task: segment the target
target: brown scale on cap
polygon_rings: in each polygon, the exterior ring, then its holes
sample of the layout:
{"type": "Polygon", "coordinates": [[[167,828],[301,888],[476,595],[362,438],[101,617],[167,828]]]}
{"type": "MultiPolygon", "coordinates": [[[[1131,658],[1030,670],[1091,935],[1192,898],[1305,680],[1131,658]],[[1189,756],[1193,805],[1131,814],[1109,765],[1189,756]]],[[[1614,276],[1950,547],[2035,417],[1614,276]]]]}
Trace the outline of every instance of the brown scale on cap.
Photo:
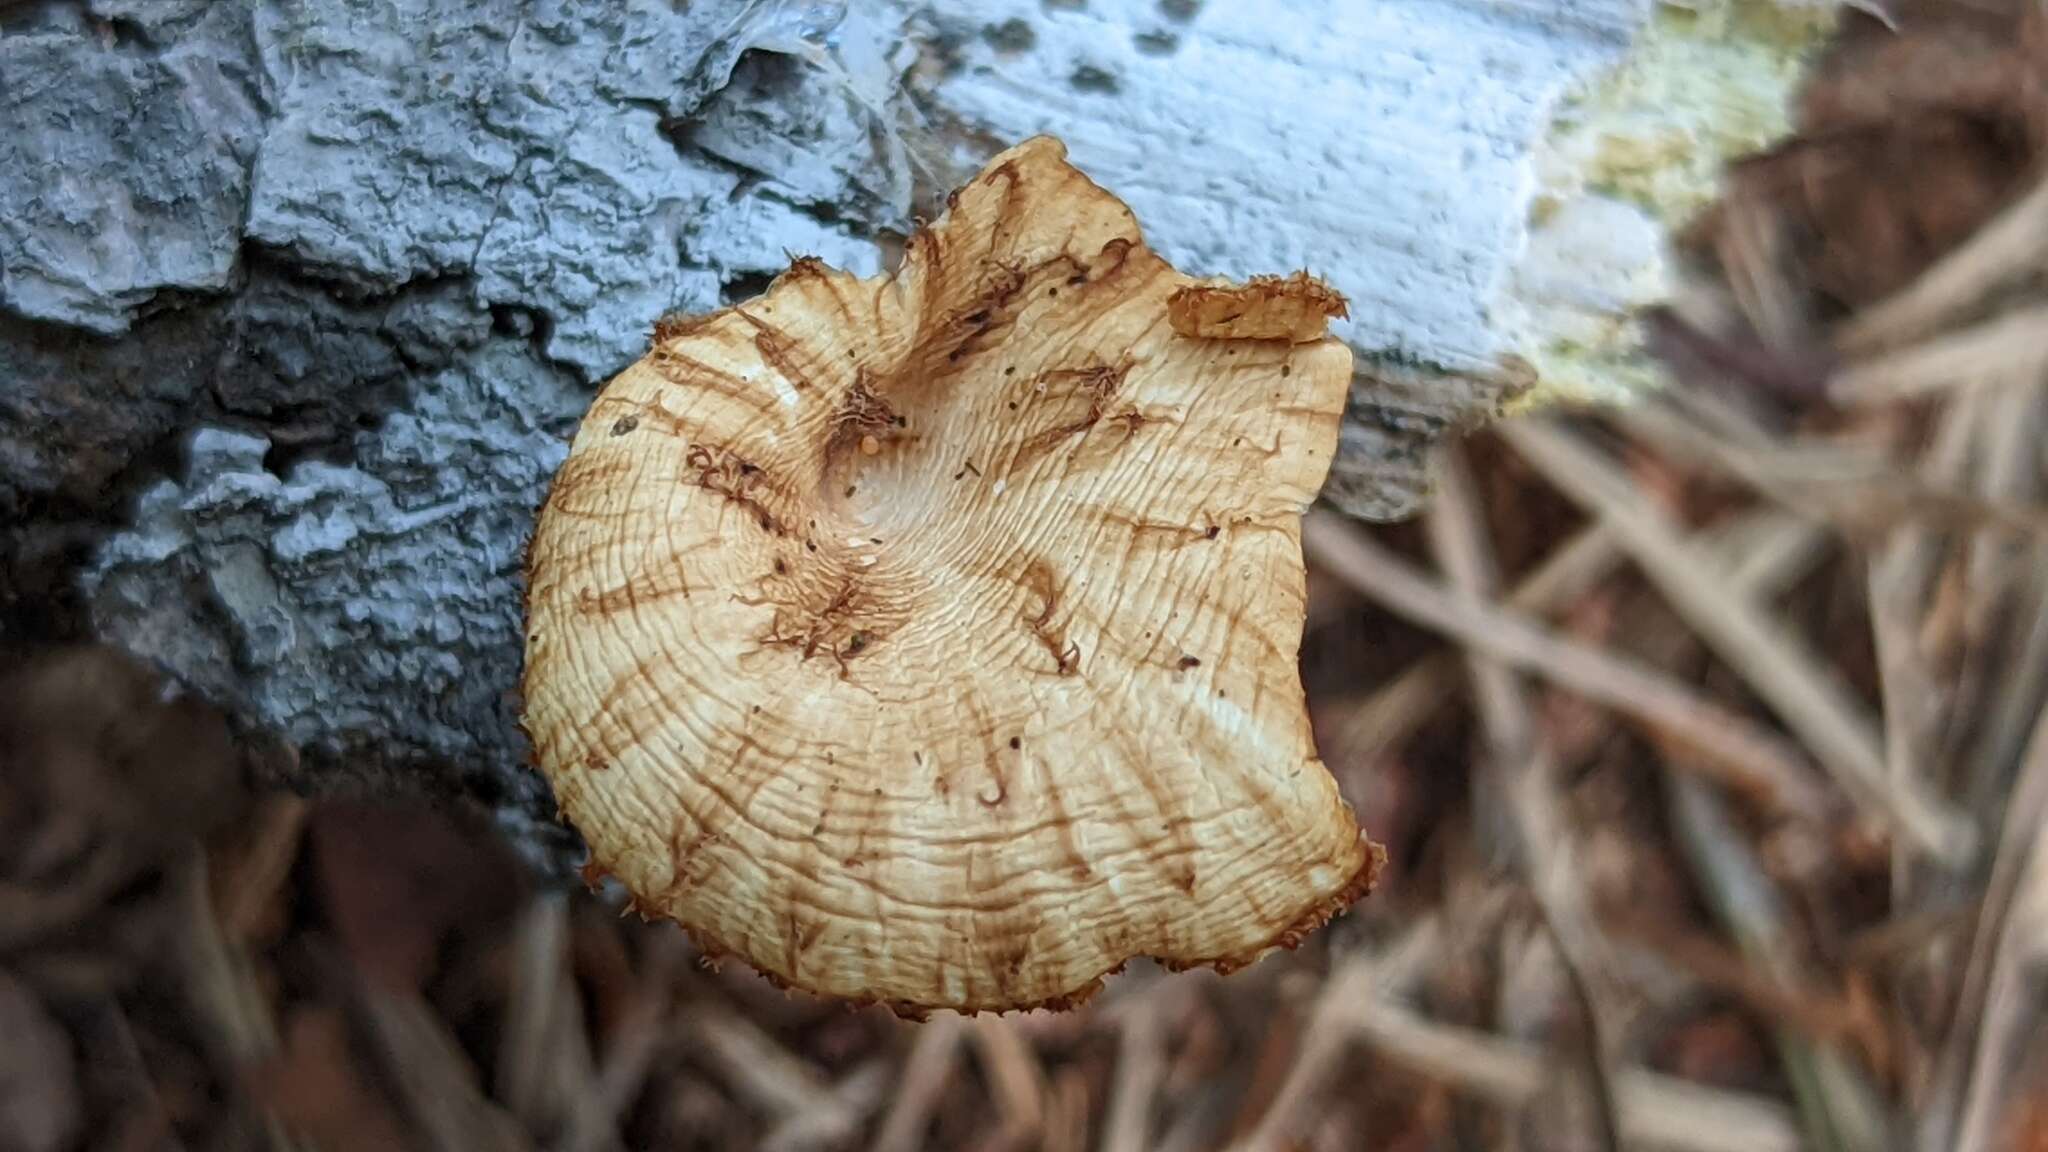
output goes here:
{"type": "Polygon", "coordinates": [[[1310,341],[1324,339],[1328,319],[1348,317],[1348,306],[1342,295],[1304,271],[1286,277],[1259,276],[1242,285],[1222,284],[1193,285],[1176,290],[1168,301],[1169,320],[1176,332],[1189,336],[1223,339],[1310,341]]]}
{"type": "Polygon", "coordinates": [[[1299,941],[1370,888],[1379,860],[1315,754],[1295,665],[1305,602],[1298,520],[1328,471],[1350,378],[1350,353],[1322,331],[1343,302],[1305,275],[1233,288],[1183,277],[1147,248],[1128,209],[1069,165],[1059,143],[1037,138],[1002,154],[908,245],[900,271],[866,281],[803,258],[759,297],[707,317],[664,319],[648,357],[610,382],[591,408],[540,518],[529,554],[525,717],[539,765],[592,850],[591,877],[616,876],[637,911],[677,919],[709,955],[738,955],[778,983],[906,1013],[1073,1006],[1133,956],[1230,970],[1299,941]]]}

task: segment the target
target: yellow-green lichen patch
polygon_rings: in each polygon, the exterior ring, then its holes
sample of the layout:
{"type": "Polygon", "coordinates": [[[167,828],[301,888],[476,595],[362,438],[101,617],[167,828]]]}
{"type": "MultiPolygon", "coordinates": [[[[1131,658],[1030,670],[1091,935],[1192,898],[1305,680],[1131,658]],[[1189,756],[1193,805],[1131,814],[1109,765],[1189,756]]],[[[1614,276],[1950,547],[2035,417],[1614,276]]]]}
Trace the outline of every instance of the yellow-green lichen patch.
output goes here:
{"type": "Polygon", "coordinates": [[[1562,199],[1591,190],[1633,203],[1674,225],[1716,199],[1722,167],[1735,157],[1764,148],[1790,131],[1790,103],[1810,54],[1833,29],[1836,10],[1833,6],[1780,4],[1770,0],[1704,0],[1692,5],[1658,4],[1639,40],[1620,65],[1562,101],[1536,159],[1538,184],[1546,196],[1562,199]]]}
{"type": "Polygon", "coordinates": [[[1716,199],[1726,163],[1767,146],[1791,131],[1791,101],[1812,51],[1823,42],[1837,18],[1835,7],[1756,0],[1703,0],[1695,5],[1658,4],[1623,61],[1562,100],[1532,160],[1536,191],[1528,222],[1528,247],[1508,294],[1518,349],[1536,368],[1540,382],[1523,403],[1621,400],[1658,384],[1660,373],[1644,354],[1637,311],[1671,296],[1674,286],[1667,236],[1716,199]]]}

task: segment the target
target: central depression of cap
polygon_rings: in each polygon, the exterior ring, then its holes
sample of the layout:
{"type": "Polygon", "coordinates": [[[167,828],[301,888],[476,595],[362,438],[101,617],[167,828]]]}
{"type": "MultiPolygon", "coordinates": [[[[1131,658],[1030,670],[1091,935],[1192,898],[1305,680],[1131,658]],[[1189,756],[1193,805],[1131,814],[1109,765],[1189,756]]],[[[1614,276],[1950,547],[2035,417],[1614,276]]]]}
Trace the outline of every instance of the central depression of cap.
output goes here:
{"type": "Polygon", "coordinates": [[[898,273],[868,281],[801,259],[759,298],[705,317],[662,322],[650,353],[607,385],[584,420],[540,517],[529,558],[526,723],[542,768],[601,871],[619,877],[642,911],[674,917],[704,945],[805,990],[910,1008],[1002,1009],[1076,1002],[1132,956],[1232,968],[1298,939],[1367,890],[1377,857],[1314,751],[1296,665],[1306,599],[1298,522],[1329,468],[1350,373],[1350,352],[1334,340],[1207,339],[1176,333],[1167,301],[1195,284],[1146,248],[1130,211],[1068,164],[1058,142],[1037,138],[998,156],[907,249],[898,273]]]}

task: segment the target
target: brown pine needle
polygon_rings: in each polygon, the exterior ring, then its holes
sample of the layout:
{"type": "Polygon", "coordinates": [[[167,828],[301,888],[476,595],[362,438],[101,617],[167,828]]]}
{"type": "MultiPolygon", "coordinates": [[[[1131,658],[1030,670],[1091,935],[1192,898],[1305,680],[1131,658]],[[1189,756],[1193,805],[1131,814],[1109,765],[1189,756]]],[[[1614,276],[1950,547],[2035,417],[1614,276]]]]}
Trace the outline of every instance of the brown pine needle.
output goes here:
{"type": "Polygon", "coordinates": [[[679,930],[656,931],[648,942],[631,1009],[609,1040],[598,1071],[595,1095],[576,1114],[564,1148],[569,1152],[592,1152],[616,1144],[618,1123],[641,1090],[669,1023],[675,973],[685,959],[685,938],[679,930]]]}
{"type": "Polygon", "coordinates": [[[751,1020],[721,1004],[702,999],[682,1007],[677,1014],[680,1029],[694,1041],[688,1049],[754,1108],[779,1120],[811,1111],[829,1112],[833,1128],[851,1133],[858,1123],[833,1096],[829,1083],[813,1065],[793,1054],[751,1020]]]}
{"type": "MultiPolygon", "coordinates": [[[[1949,705],[1946,691],[1939,693],[1921,638],[1926,611],[1941,564],[1941,535],[1936,523],[1921,521],[1897,527],[1877,552],[1868,578],[1870,607],[1885,728],[1887,767],[1895,779],[1917,772],[1937,745],[1936,735],[1949,705]]],[[[1954,488],[1964,477],[1979,423],[1974,417],[1975,399],[1967,397],[1943,409],[1933,436],[1913,474],[1929,483],[1954,488]]],[[[1894,898],[1905,897],[1912,874],[1903,845],[1893,845],[1894,898]]]]}
{"type": "Polygon", "coordinates": [[[2037,838],[2027,850],[1992,960],[1972,1062],[1972,1069],[1958,1142],[1957,1152],[1991,1152],[2012,1081],[2011,1053],[2020,1050],[2029,1033],[2039,1025],[2043,997],[2038,986],[2038,970],[2048,958],[2048,845],[2037,838]]]}
{"type": "MultiPolygon", "coordinates": [[[[1477,707],[1489,748],[1474,797],[1491,793],[1504,800],[1513,820],[1519,864],[1563,961],[1591,1042],[1589,1062],[1601,1144],[1610,1152],[1619,1152],[1619,1128],[1610,1068],[1610,1034],[1601,1005],[1612,965],[1583,899],[1588,887],[1574,860],[1569,828],[1558,808],[1552,758],[1543,745],[1521,681],[1503,665],[1476,653],[1468,661],[1477,707]]],[[[1436,501],[1427,519],[1432,550],[1458,595],[1475,604],[1491,596],[1498,576],[1475,486],[1460,450],[1453,445],[1442,453],[1436,501]]]]}
{"type": "Polygon", "coordinates": [[[1951,1024],[1938,1057],[1930,1105],[1923,1113],[1918,1146],[1927,1152],[1953,1147],[1951,1136],[1982,1142],[1989,1122],[1986,1088],[2003,1061],[1997,1030],[2011,1022],[1995,1020],[1992,1008],[2002,987],[2021,975],[2029,959],[2038,963],[2048,938],[2048,834],[2042,830],[2048,819],[2048,711],[2039,715],[2008,802],[1980,909],[1951,1024]]]}
{"type": "Polygon", "coordinates": [[[1347,1049],[1359,1016],[1367,1011],[1375,995],[1400,996],[1441,953],[1441,930],[1433,915],[1415,924],[1381,956],[1356,956],[1338,966],[1328,977],[1310,1013],[1306,1035],[1275,1096],[1249,1132],[1231,1146],[1232,1152],[1275,1152],[1290,1147],[1295,1137],[1307,1128],[1315,1102],[1347,1049]]]}
{"type": "MultiPolygon", "coordinates": [[[[2044,589],[2040,563],[2048,554],[2041,547],[1980,532],[1968,541],[1966,559],[1970,596],[1966,606],[1966,628],[1972,637],[1957,690],[1962,701],[1983,704],[1976,712],[1985,731],[1968,733],[1970,749],[1955,758],[1963,763],[1958,792],[1977,812],[1995,811],[1996,795],[2013,771],[2042,700],[2041,685],[2048,668],[2038,657],[2029,662],[2027,630],[2039,634],[2048,623],[2041,599],[2044,589]],[[2033,629],[2020,629],[2018,647],[2007,632],[2032,616],[2033,629]]],[[[1982,397],[1975,481],[1979,491],[1988,500],[2022,502],[2034,499],[2040,487],[2044,394],[2031,390],[2010,390],[1982,397]]]]}
{"type": "Polygon", "coordinates": [[[1838,678],[1795,639],[1791,631],[1747,598],[1730,592],[1726,576],[1688,543],[1658,506],[1644,499],[1620,470],[1558,426],[1542,421],[1515,421],[1503,427],[1502,434],[1562,492],[1605,519],[1650,580],[1717,654],[1744,678],[1816,755],[1854,801],[1890,824],[1930,856],[1950,865],[1965,864],[1976,848],[1976,830],[1967,817],[1931,793],[1922,777],[1889,779],[1876,726],[1851,700],[1838,678]]]}
{"type": "Polygon", "coordinates": [[[228,852],[212,854],[211,884],[223,929],[231,939],[242,941],[256,933],[258,922],[282,897],[281,892],[298,857],[310,804],[305,798],[290,794],[268,796],[260,803],[250,824],[238,834],[228,852]]]}
{"type": "Polygon", "coordinates": [[[1519,615],[1494,606],[1466,603],[1371,540],[1365,533],[1328,512],[1313,509],[1303,520],[1303,545],[1309,559],[1398,615],[1449,636],[1508,665],[1534,673],[1697,751],[1681,766],[1710,775],[1763,804],[1813,820],[1826,820],[1831,806],[1825,789],[1792,747],[1737,714],[1703,699],[1692,688],[1652,667],[1559,636],[1519,615]]]}
{"type": "Polygon", "coordinates": [[[531,901],[520,920],[513,951],[512,978],[503,1035],[493,1075],[493,1094],[531,1130],[545,1132],[595,1102],[595,1070],[568,969],[569,907],[565,893],[544,893],[531,901]]]}
{"type": "Polygon", "coordinates": [[[2042,181],[1893,296],[1861,311],[1844,325],[1835,343],[1848,354],[1865,353],[1925,338],[1971,311],[2000,290],[2037,274],[2048,257],[2048,180],[2042,181]]]}
{"type": "Polygon", "coordinates": [[[1979,913],[1977,900],[1972,898],[1900,914],[1858,930],[1844,941],[1843,954],[1850,967],[1877,968],[1904,963],[1951,935],[1967,931],[1979,913]]]}
{"type": "Polygon", "coordinates": [[[1997,786],[2011,765],[2022,761],[2029,728],[2039,713],[2044,696],[2048,696],[2048,545],[2034,549],[2029,563],[2035,580],[2026,604],[2031,619],[2014,650],[2017,654],[2006,664],[2010,674],[2002,679],[2000,697],[1989,710],[1990,716],[1983,726],[1972,761],[1964,773],[1973,810],[1986,811],[1997,786]]]}
{"type": "Polygon", "coordinates": [[[476,1082],[474,1065],[433,1008],[416,994],[392,992],[365,980],[356,985],[356,1009],[373,1054],[395,1091],[424,1148],[432,1152],[525,1152],[533,1146],[523,1128],[505,1111],[484,1097],[476,1082]]]}
{"type": "Polygon", "coordinates": [[[1120,1049],[1110,1091],[1109,1107],[1101,1146],[1104,1152],[1143,1152],[1150,1147],[1149,1130],[1153,1104],[1166,1073],[1165,1013],[1171,1002],[1157,985],[1144,989],[1120,1021],[1120,1049]]]}
{"type": "MultiPolygon", "coordinates": [[[[1499,575],[1474,486],[1461,452],[1453,446],[1440,454],[1436,498],[1424,520],[1433,556],[1455,595],[1475,605],[1494,599],[1499,575]]],[[[1510,670],[1483,654],[1471,653],[1466,661],[1479,719],[1500,772],[1519,776],[1533,749],[1536,728],[1519,681],[1510,670]]]]}
{"type": "Polygon", "coordinates": [[[925,1146],[926,1134],[934,1111],[955,1069],[956,1054],[965,1031],[965,1021],[955,1013],[941,1012],[917,1027],[916,1038],[903,1068],[893,1100],[881,1124],[872,1147],[873,1152],[915,1152],[925,1146]]]}
{"type": "MultiPolygon", "coordinates": [[[[1896,533],[1893,544],[1871,562],[1866,580],[1882,710],[1887,773],[1893,781],[1910,780],[1922,769],[1934,744],[1943,699],[1917,642],[1918,612],[1930,588],[1933,556],[1931,549],[1914,549],[1908,539],[1914,533],[1896,533]]],[[[1895,878],[1902,883],[1905,878],[1903,845],[1895,845],[1895,878]]]]}
{"type": "MultiPolygon", "coordinates": [[[[1335,745],[1353,755],[1370,756],[1397,745],[1454,699],[1461,671],[1457,652],[1425,655],[1352,707],[1335,735],[1335,745]]],[[[1774,589],[1806,573],[1825,549],[1826,533],[1815,525],[1769,509],[1749,512],[1733,521],[1702,530],[1693,539],[1745,580],[1753,570],[1755,578],[1774,589]]],[[[1505,607],[1534,616],[1547,616],[1583,598],[1626,559],[1610,530],[1597,523],[1584,527],[1519,582],[1504,600],[1505,607]]]]}
{"type": "Polygon", "coordinates": [[[835,1106],[813,1110],[790,1117],[768,1133],[759,1144],[760,1152],[818,1152],[847,1146],[853,1132],[843,1127],[849,1118],[858,1123],[872,1114],[887,1097],[891,1071],[887,1059],[876,1057],[862,1062],[840,1079],[831,1092],[835,1106]]]}
{"type": "MultiPolygon", "coordinates": [[[[1804,1146],[1788,1112],[1775,1102],[1704,1087],[1686,1081],[1633,1068],[1616,1073],[1616,1102],[1623,1141],[1630,1148],[1668,1152],[1799,1152],[1804,1146]]],[[[1524,1107],[1538,1096],[1548,1075],[1545,1055],[1520,1042],[1434,1022],[1381,999],[1354,1014],[1353,1029],[1377,1055],[1406,1069],[1510,1109],[1524,1107]]]]}
{"type": "Polygon", "coordinates": [[[1829,398],[1838,405],[1851,406],[1885,403],[1961,388],[2002,385],[2037,385],[2048,366],[2048,305],[2032,305],[2014,310],[1970,328],[1935,338],[1841,370],[1828,384],[1829,398]]]}
{"type": "MultiPolygon", "coordinates": [[[[1679,844],[1711,906],[1748,960],[1783,985],[1806,983],[1791,920],[1776,888],[1741,835],[1722,800],[1692,779],[1674,775],[1668,779],[1670,816],[1679,844]]],[[[1833,1049],[1815,1046],[1802,1034],[1781,1026],[1773,1029],[1782,1063],[1808,1134],[1818,1152],[1875,1152],[1881,1148],[1885,1121],[1873,1087],[1858,1068],[1833,1049]]]]}
{"type": "Polygon", "coordinates": [[[1916,475],[1891,457],[1865,446],[1773,439],[1761,427],[1731,428],[1728,423],[1740,415],[1699,395],[1684,400],[1681,413],[1658,401],[1647,401],[1617,414],[1618,422],[1651,443],[1665,459],[1726,475],[1789,509],[1853,533],[1930,522],[1992,527],[2039,536],[2048,535],[2048,511],[2037,506],[1988,501],[1948,480],[1916,475]]]}
{"type": "Polygon", "coordinates": [[[1649,915],[1619,910],[1601,917],[1602,926],[1616,938],[1641,947],[1703,985],[1745,1002],[1757,1018],[1795,1029],[1816,1040],[1839,1044],[1856,1040],[1864,1026],[1846,1001],[1813,986],[1790,984],[1754,966],[1715,937],[1649,915]]]}
{"type": "Polygon", "coordinates": [[[1006,1147],[1022,1147],[1035,1143],[1044,1123],[1045,1075],[1036,1055],[1005,1019],[992,1015],[974,1017],[971,1033],[1002,1117],[999,1141],[1006,1147]]]}
{"type": "Polygon", "coordinates": [[[1373,758],[1399,745],[1456,697],[1461,669],[1452,654],[1436,653],[1412,662],[1403,672],[1348,708],[1331,741],[1326,758],[1373,758]]]}
{"type": "Polygon", "coordinates": [[[1061,1069],[1054,1079],[1047,1107],[1046,1133],[1041,1152],[1086,1152],[1090,1127],[1090,1091],[1088,1078],[1079,1068],[1069,1065],[1061,1069]]]}

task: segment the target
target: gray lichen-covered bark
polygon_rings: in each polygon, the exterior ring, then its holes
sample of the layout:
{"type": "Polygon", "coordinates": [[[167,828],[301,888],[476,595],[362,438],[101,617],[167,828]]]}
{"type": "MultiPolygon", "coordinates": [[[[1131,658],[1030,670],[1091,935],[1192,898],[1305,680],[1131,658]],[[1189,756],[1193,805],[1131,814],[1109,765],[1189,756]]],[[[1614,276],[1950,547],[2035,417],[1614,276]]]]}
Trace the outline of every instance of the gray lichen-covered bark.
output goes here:
{"type": "Polygon", "coordinates": [[[654,318],[749,293],[798,252],[871,273],[933,195],[997,145],[1043,130],[1068,138],[1075,161],[1133,204],[1156,245],[1186,269],[1238,275],[1307,266],[1331,276],[1355,301],[1350,339],[1387,363],[1424,361],[1446,370],[1366,377],[1356,398],[1336,493],[1361,512],[1395,510],[1426,436],[1486,399],[1501,350],[1486,309],[1521,234],[1525,152],[1560,88],[1621,50],[1634,9],[1587,0],[1544,16],[1478,0],[1304,3],[1286,21],[1192,0],[858,5],[752,0],[0,0],[0,583],[12,636],[86,631],[144,655],[299,751],[302,784],[343,776],[483,800],[536,852],[563,844],[516,727],[521,554],[534,510],[596,385],[639,355],[654,318]]]}

